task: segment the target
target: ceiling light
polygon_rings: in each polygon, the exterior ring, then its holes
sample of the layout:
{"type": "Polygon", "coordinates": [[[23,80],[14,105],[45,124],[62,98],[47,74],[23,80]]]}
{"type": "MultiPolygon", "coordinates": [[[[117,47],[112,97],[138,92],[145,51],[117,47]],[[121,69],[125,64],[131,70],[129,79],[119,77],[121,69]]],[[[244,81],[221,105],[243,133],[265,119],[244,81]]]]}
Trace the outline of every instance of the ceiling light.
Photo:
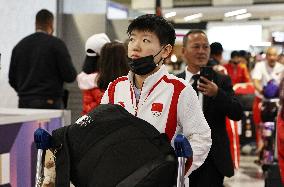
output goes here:
{"type": "Polygon", "coordinates": [[[227,17],[235,16],[241,14],[247,13],[247,9],[240,9],[238,10],[237,10],[225,13],[224,16],[227,17]]]}
{"type": "Polygon", "coordinates": [[[245,14],[237,15],[236,18],[237,20],[244,19],[251,17],[253,15],[251,13],[247,13],[245,14]]]}
{"type": "Polygon", "coordinates": [[[194,14],[189,16],[184,17],[184,20],[187,21],[188,21],[202,17],[204,15],[201,13],[196,13],[198,14],[194,14]]]}
{"type": "Polygon", "coordinates": [[[170,12],[165,14],[165,18],[168,18],[176,16],[176,12],[170,12]]]}
{"type": "Polygon", "coordinates": [[[171,54],[171,61],[174,63],[178,62],[177,61],[177,57],[174,53],[172,56],[171,54]]]}

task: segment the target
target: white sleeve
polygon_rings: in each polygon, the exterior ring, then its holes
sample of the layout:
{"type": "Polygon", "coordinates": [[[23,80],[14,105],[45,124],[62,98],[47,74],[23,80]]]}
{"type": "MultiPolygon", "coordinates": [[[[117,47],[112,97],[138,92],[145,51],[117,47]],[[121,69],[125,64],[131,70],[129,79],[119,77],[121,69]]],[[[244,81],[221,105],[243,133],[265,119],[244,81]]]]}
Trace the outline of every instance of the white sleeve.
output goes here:
{"type": "Polygon", "coordinates": [[[76,80],[77,78],[78,87],[82,90],[86,90],[91,89],[97,87],[96,76],[97,78],[98,73],[87,74],[84,72],[80,72],[82,73],[78,74],[76,80]]]}
{"type": "Polygon", "coordinates": [[[205,118],[197,96],[193,88],[189,84],[181,93],[178,102],[178,122],[183,130],[183,134],[187,137],[191,145],[193,152],[193,160],[192,165],[188,172],[186,173],[186,177],[193,171],[195,170],[203,164],[210,150],[212,142],[211,135],[211,130],[205,118]]]}
{"type": "Polygon", "coordinates": [[[261,65],[262,67],[262,62],[258,62],[258,64],[257,62],[253,70],[252,69],[251,77],[252,75],[252,79],[261,80],[262,78],[262,69],[261,65]]]}

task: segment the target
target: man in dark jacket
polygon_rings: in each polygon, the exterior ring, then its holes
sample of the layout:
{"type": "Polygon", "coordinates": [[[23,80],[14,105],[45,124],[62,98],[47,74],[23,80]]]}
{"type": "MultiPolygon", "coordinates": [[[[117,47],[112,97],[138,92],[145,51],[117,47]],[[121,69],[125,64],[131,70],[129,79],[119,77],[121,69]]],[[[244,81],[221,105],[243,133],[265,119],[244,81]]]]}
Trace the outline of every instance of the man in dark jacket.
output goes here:
{"type": "Polygon", "coordinates": [[[63,41],[56,37],[52,36],[53,30],[53,22],[54,18],[52,13],[44,9],[38,12],[36,16],[36,32],[22,39],[13,49],[12,54],[9,72],[9,83],[16,91],[19,97],[19,108],[30,108],[53,109],[59,109],[63,108],[63,82],[73,82],[76,78],[77,73],[72,63],[70,55],[63,41]]]}
{"type": "Polygon", "coordinates": [[[193,80],[200,72],[200,68],[207,65],[210,52],[210,46],[206,34],[201,30],[192,30],[184,36],[183,43],[183,47],[182,51],[187,64],[185,71],[177,76],[186,80],[193,85],[198,94],[200,102],[203,107],[203,111],[206,119],[211,129],[212,145],[208,156],[202,166],[192,173],[189,177],[189,187],[219,187],[223,185],[224,176],[231,177],[234,173],[233,164],[230,153],[229,141],[226,129],[225,120],[226,116],[233,120],[240,120],[243,113],[241,105],[235,97],[230,78],[228,76],[219,74],[212,70],[212,80],[209,80],[202,76],[201,76],[197,82],[193,80]]]}

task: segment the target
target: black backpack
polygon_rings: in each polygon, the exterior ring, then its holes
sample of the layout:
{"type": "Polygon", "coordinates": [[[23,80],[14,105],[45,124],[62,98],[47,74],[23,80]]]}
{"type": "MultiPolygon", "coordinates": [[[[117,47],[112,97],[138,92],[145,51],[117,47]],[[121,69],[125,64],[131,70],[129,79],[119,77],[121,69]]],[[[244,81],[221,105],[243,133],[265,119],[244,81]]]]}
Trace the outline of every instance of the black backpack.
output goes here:
{"type": "Polygon", "coordinates": [[[273,122],[277,119],[276,118],[278,111],[278,106],[277,102],[265,101],[262,102],[261,111],[261,118],[262,122],[273,122]]]}
{"type": "Polygon", "coordinates": [[[100,105],[93,111],[77,120],[75,124],[55,130],[52,134],[53,140],[57,148],[55,152],[56,160],[56,187],[62,187],[69,186],[70,181],[77,187],[137,187],[171,187],[176,184],[178,162],[174,150],[171,146],[167,136],[158,132],[151,124],[132,115],[119,105],[111,105],[100,105]]]}

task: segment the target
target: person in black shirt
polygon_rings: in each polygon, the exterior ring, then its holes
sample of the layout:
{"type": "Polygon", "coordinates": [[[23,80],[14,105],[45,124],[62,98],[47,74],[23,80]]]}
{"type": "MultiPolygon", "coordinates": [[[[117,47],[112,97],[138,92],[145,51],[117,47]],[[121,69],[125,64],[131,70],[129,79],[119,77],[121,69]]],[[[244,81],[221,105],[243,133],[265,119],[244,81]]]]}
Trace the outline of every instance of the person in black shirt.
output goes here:
{"type": "Polygon", "coordinates": [[[19,108],[59,109],[63,109],[63,93],[64,95],[63,83],[66,82],[70,83],[75,81],[77,73],[72,63],[71,58],[66,46],[63,41],[56,37],[52,36],[53,30],[53,22],[54,18],[52,13],[45,9],[41,9],[36,16],[36,32],[22,39],[13,49],[11,59],[9,73],[9,82],[19,96],[19,108]]]}

